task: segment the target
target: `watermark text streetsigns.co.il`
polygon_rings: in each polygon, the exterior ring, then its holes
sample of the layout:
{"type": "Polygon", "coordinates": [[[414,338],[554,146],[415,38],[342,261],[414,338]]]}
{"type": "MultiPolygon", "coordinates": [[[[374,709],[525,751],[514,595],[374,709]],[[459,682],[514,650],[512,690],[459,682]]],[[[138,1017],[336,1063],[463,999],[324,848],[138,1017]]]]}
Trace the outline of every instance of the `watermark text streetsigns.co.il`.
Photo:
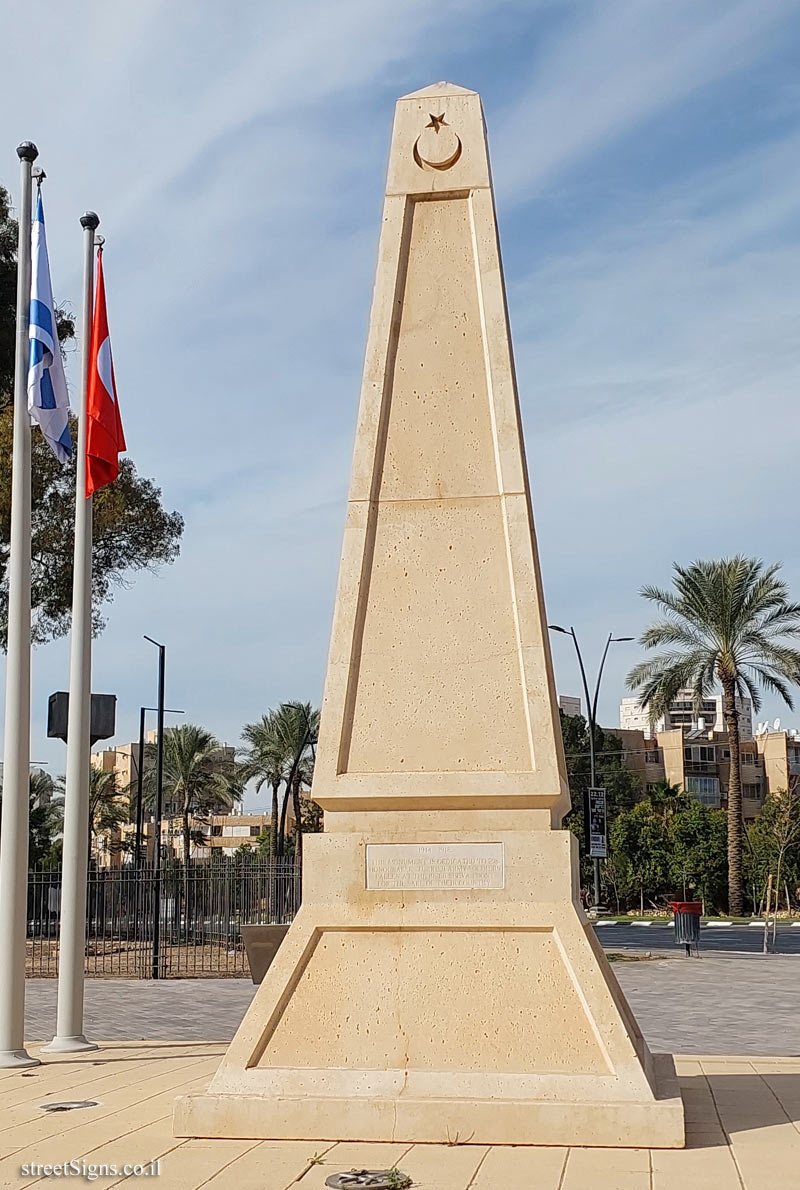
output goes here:
{"type": "Polygon", "coordinates": [[[35,1162],[23,1163],[20,1167],[20,1177],[40,1178],[55,1177],[61,1178],[78,1177],[88,1182],[115,1177],[159,1177],[161,1172],[161,1160],[157,1159],[146,1163],[128,1163],[121,1165],[96,1162],[88,1162],[82,1159],[72,1160],[56,1163],[39,1163],[35,1162]]]}

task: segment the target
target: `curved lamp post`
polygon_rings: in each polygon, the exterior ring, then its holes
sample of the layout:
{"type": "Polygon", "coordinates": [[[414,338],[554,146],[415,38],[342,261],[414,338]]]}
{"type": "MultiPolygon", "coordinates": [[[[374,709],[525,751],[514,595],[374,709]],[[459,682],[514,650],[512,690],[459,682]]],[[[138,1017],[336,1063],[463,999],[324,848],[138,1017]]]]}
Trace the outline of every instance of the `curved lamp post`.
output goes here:
{"type": "MultiPolygon", "coordinates": [[[[633,641],[635,637],[616,637],[609,633],[602,656],[597,676],[593,698],[590,695],[584,663],[574,627],[567,629],[555,624],[548,624],[549,629],[572,637],[579,665],[586,703],[589,726],[590,766],[590,788],[596,788],[596,743],[595,739],[597,706],[601,682],[610,644],[633,641]]],[[[599,859],[595,856],[593,860],[594,874],[594,900],[596,906],[600,904],[600,872],[599,859]]],[[[589,819],[588,790],[584,800],[584,808],[587,832],[589,819]]]]}

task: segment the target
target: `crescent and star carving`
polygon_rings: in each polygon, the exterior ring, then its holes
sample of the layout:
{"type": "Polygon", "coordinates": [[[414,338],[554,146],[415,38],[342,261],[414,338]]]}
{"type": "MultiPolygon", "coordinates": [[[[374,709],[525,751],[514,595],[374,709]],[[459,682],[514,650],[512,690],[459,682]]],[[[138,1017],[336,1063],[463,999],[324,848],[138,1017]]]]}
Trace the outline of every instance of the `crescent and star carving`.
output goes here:
{"type": "MultiPolygon", "coordinates": [[[[420,149],[420,143],[424,133],[416,139],[413,150],[413,157],[419,168],[443,171],[451,168],[460,158],[462,151],[462,143],[459,136],[454,133],[447,139],[452,147],[454,136],[455,144],[446,157],[437,160],[430,155],[424,157],[420,149]]],[[[450,128],[446,121],[444,113],[437,115],[429,113],[430,120],[425,129],[432,129],[437,139],[442,128],[450,128]]],[[[425,138],[430,142],[430,138],[425,138]]]]}

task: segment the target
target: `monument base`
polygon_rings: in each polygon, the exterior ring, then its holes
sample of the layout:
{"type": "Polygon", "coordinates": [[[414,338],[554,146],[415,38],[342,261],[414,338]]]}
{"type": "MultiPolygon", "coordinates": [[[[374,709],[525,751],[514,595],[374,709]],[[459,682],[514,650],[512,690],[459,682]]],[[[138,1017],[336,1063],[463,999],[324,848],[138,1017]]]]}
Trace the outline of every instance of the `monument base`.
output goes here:
{"type": "Polygon", "coordinates": [[[683,1109],[671,1056],[652,1058],[577,897],[577,842],[568,831],[420,832],[398,838],[343,832],[305,838],[304,903],[207,1092],[177,1100],[174,1122],[176,1136],[248,1138],[656,1147],[684,1146],[683,1109]]]}

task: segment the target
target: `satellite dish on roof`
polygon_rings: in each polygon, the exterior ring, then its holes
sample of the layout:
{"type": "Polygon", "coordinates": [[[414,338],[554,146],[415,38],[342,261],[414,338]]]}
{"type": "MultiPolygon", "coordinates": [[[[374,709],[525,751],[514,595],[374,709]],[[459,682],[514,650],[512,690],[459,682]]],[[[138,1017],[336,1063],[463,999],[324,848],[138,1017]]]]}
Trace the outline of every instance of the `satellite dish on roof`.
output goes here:
{"type": "Polygon", "coordinates": [[[773,730],[777,733],[780,729],[781,724],[781,720],[779,717],[774,720],[773,726],[773,730]]]}

